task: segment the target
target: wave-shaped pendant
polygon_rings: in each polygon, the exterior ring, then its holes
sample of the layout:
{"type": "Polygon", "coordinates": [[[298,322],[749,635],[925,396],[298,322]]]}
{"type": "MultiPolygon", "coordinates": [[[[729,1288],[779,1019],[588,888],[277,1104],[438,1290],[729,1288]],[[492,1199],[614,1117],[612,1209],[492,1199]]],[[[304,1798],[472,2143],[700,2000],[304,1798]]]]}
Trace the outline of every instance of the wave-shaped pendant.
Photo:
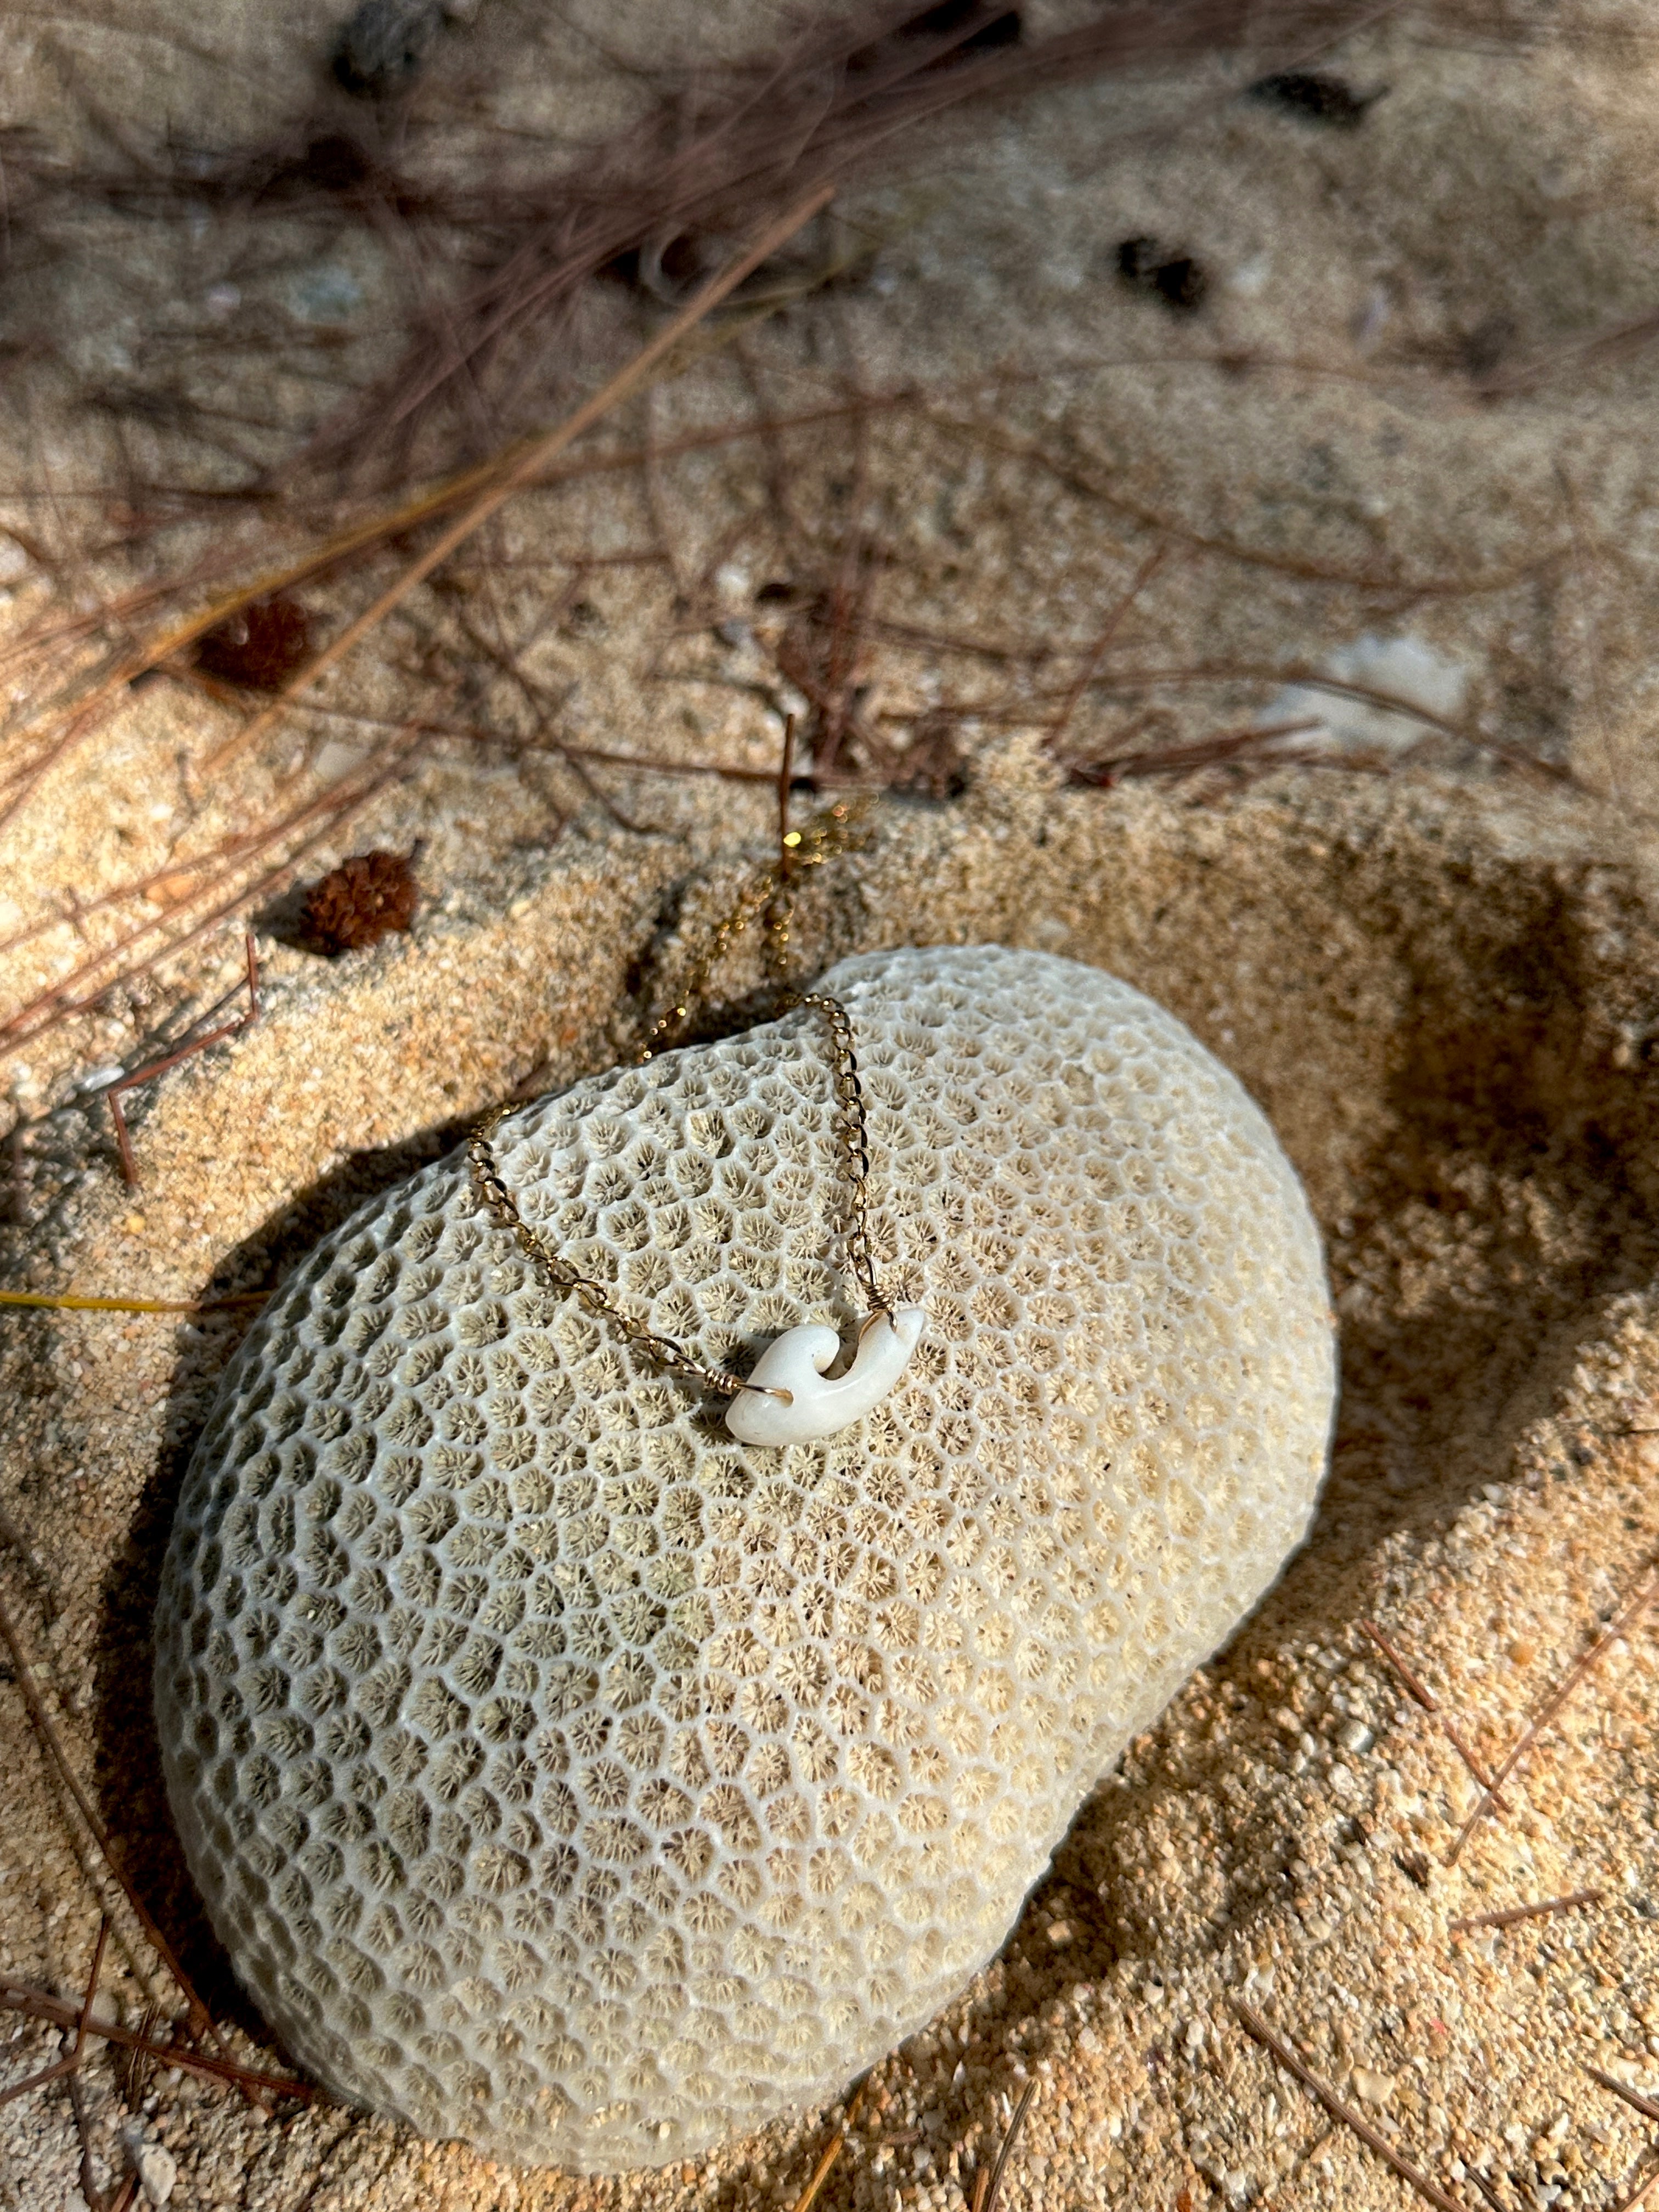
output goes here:
{"type": "Polygon", "coordinates": [[[749,1378],[750,1387],[734,1397],[726,1415],[728,1430],[744,1443],[778,1446],[818,1438],[838,1432],[881,1404],[902,1376],[921,1338],[926,1316],[921,1307],[908,1306],[871,1316],[861,1329],[855,1357],[847,1373],[832,1380],[825,1374],[842,1348],[836,1330],[822,1324],[805,1324],[789,1330],[766,1348],[749,1378]]]}

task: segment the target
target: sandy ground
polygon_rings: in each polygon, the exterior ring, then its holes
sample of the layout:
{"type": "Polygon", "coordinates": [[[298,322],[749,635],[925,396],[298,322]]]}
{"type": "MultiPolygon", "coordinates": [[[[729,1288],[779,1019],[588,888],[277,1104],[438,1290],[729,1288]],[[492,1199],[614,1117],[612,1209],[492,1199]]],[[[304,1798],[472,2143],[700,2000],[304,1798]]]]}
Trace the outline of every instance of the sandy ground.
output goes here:
{"type": "MultiPolygon", "coordinates": [[[[930,141],[926,156],[848,197],[840,219],[877,247],[860,281],[728,342],[614,426],[615,451],[708,433],[723,442],[555,486],[514,509],[458,587],[412,603],[316,715],[210,775],[233,712],[167,678],[66,758],[0,835],[7,1010],[58,982],[125,926],[195,913],[187,864],[381,757],[385,718],[437,700],[506,736],[435,738],[300,872],[372,842],[425,841],[412,937],[331,963],[298,949],[273,888],[259,902],[265,1007],[258,1024],[134,1097],[137,1190],[115,1168],[99,1068],[130,1065],[234,979],[240,939],[228,924],[5,1061],[9,1282],[194,1297],[269,1282],[360,1196],[430,1156],[493,1098],[605,1065],[765,851],[759,786],[646,775],[537,749],[521,688],[478,642],[507,640],[586,747],[760,769],[831,585],[876,579],[865,605],[859,726],[949,771],[874,809],[866,849],[813,883],[805,959],[889,943],[995,939],[1097,960],[1170,1005],[1272,1115],[1328,1238],[1344,1352],[1344,1401],[1332,1477],[1311,1542],[1242,1632],[1086,1806],[1000,1959],[873,2077],[822,2202],[942,2212],[969,2203],[1025,2080],[1031,2107],[1002,2200],[1038,2208],[1400,2205],[1408,2191],[1244,2034],[1233,2000],[1252,2007],[1453,2197],[1611,2208],[1644,2178],[1651,2126],[1583,2074],[1659,2087],[1659,1681],[1651,1611],[1633,1621],[1449,1866],[1474,1786],[1357,1624],[1373,1616],[1446,1703],[1479,1757],[1498,1759],[1655,1553],[1653,364],[1638,353],[1494,402],[1470,380],[1635,318],[1659,291],[1652,49],[1638,18],[1563,9],[1527,52],[1380,31],[1331,65],[1362,91],[1388,86],[1354,131],[1319,131],[1196,70],[1157,92],[1073,91],[930,141]],[[1318,763],[1250,785],[1067,787],[1044,743],[1085,760],[1192,741],[1274,711],[1279,672],[1365,670],[1452,731],[1319,702],[1318,763]],[[1148,234],[1192,253],[1212,289],[1190,318],[1115,274],[1114,246],[1148,234]],[[1595,1905],[1490,1929],[1451,1923],[1588,1887],[1595,1905]],[[767,436],[770,416],[848,405],[867,418],[767,436]],[[1162,563],[1091,669],[1102,629],[1147,557],[1162,563]],[[1583,789],[1497,762],[1490,740],[1571,769],[1583,789]],[[157,895],[86,911],[102,893],[152,878],[157,895]]],[[[197,1915],[161,1802],[148,1712],[148,1614],[171,1499],[235,1316],[14,1316],[0,1323],[8,1604],[120,1848],[222,2016],[259,2043],[197,1915]]],[[[78,544],[79,494],[127,485],[134,459],[207,469],[153,414],[86,404],[175,374],[234,413],[313,414],[320,359],[366,372],[397,285],[383,240],[85,220],[55,269],[23,264],[1,335],[57,317],[63,355],[11,386],[1,515],[46,550],[78,544]]],[[[734,2145],[704,2167],[603,2185],[498,2169],[328,2110],[268,2120],[213,2087],[163,2075],[134,2116],[102,2057],[87,2069],[100,2180],[125,2170],[134,2125],[174,2152],[173,2203],[198,2207],[791,2204],[838,2117],[734,2145]]],[[[223,143],[276,126],[311,98],[328,11],[125,15],[112,27],[33,20],[3,64],[5,118],[82,132],[89,88],[125,131],[212,114],[223,143]]],[[[506,124],[621,118],[639,87],[587,39],[486,0],[476,27],[453,26],[406,128],[436,159],[506,124]]],[[[0,1966],[71,1991],[97,1923],[96,1863],[1,1692],[9,1804],[0,1825],[0,1966]]],[[[79,2150],[61,2088],[0,2109],[0,2203],[76,2205],[79,2150]]],[[[177,1996],[122,1910],[105,1989],[132,2019],[177,1996]]],[[[648,324],[606,294],[569,374],[592,376],[648,324]]],[[[8,585],[18,627],[80,587],[17,551],[8,585]]],[[[647,14],[607,11],[612,45],[648,34],[647,14]]],[[[325,623],[363,580],[316,588],[325,623]]]]}

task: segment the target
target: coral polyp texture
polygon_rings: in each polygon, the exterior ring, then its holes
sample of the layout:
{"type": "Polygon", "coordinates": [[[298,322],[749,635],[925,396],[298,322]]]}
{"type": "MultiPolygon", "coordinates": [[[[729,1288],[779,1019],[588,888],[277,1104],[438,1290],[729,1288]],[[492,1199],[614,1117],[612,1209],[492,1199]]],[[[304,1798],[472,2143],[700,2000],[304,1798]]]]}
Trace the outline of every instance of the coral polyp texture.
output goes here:
{"type": "MultiPolygon", "coordinates": [[[[892,1395],[838,1436],[781,1449],[749,1446],[605,1321],[548,1288],[475,1199],[461,1152],[383,1194],[320,1244],[271,1300],[228,1373],[184,1485],[157,1612],[156,1703],[170,1799],[195,1879],[241,1977],[293,2052],[338,2095],[514,2159],[605,2172],[674,2158],[823,2100],[942,2006],[997,1949],[1085,1793],[1259,1596],[1304,1532],[1323,1468],[1334,1390],[1333,1334],[1319,1243],[1301,1188],[1264,1117],[1234,1079],[1164,1010],[1106,974],[1038,954],[977,948],[891,951],[844,962],[823,981],[852,1013],[867,1098],[873,1234],[884,1293],[927,1305],[927,1334],[892,1395]]],[[[806,1320],[855,1326],[837,1243],[847,1189],[820,1025],[802,1008],[746,1033],[589,1079],[504,1121],[494,1139],[502,1176],[531,1224],[650,1327],[724,1363],[806,1320]]]]}

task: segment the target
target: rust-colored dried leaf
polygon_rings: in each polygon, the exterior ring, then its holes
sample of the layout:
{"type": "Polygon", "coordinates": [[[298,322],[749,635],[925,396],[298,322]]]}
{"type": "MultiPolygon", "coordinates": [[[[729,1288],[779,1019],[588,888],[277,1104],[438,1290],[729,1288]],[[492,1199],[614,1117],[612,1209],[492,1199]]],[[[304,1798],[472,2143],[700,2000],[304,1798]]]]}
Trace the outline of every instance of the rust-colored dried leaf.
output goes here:
{"type": "Polygon", "coordinates": [[[311,887],[306,899],[305,921],[307,935],[328,953],[337,954],[374,945],[384,936],[410,929],[420,891],[408,857],[389,850],[377,849],[349,858],[311,887]]]}

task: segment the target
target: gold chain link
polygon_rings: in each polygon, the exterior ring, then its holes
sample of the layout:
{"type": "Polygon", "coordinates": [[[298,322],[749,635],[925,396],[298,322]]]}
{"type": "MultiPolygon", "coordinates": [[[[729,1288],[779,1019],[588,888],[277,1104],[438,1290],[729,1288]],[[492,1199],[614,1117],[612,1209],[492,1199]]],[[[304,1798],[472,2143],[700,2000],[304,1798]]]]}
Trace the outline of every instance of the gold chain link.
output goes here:
{"type": "MultiPolygon", "coordinates": [[[[826,994],[790,992],[783,988],[793,912],[793,878],[797,870],[822,865],[848,849],[854,817],[850,807],[838,804],[824,811],[801,831],[787,833],[779,860],[768,868],[720,922],[669,1008],[651,1024],[635,1064],[646,1064],[689,1018],[720,959],[759,915],[766,917],[765,965],[779,993],[779,1013],[803,1006],[822,1016],[833,1045],[832,1075],[836,1094],[836,1132],[841,1141],[848,1193],[842,1224],[848,1260],[873,1312],[892,1314],[878,1285],[868,1224],[869,1162],[866,1115],[851,1018],[841,1002],[826,994]]],[[[611,1322],[626,1339],[665,1368],[725,1398],[757,1388],[728,1370],[701,1363],[678,1340],[649,1329],[623,1311],[604,1285],[583,1275],[531,1228],[501,1176],[490,1139],[514,1105],[509,1101],[489,1111],[475,1127],[467,1143],[472,1180],[482,1202],[511,1233],[543,1279],[611,1322]]]]}

